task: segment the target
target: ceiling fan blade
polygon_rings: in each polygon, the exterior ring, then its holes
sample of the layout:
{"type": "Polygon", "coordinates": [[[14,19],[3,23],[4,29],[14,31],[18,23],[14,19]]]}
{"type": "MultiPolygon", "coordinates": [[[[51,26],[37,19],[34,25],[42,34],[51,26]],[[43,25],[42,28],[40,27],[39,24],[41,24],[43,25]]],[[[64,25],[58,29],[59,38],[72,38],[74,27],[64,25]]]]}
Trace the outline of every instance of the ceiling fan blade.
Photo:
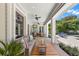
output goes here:
{"type": "Polygon", "coordinates": [[[42,17],[37,17],[40,18],[42,17]]]}
{"type": "Polygon", "coordinates": [[[39,18],[40,18],[42,17],[38,17],[36,13],[35,15],[35,18],[38,22],[39,18]]]}
{"type": "Polygon", "coordinates": [[[34,15],[37,17],[37,14],[34,15]]]}

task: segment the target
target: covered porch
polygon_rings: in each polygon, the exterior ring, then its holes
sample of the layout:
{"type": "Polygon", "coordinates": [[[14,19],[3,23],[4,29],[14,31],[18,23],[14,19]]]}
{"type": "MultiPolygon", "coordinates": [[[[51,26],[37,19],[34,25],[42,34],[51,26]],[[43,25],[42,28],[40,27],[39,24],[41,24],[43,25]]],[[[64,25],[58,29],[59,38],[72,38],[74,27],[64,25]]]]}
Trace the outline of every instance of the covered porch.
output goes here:
{"type": "Polygon", "coordinates": [[[66,11],[67,8],[75,4],[56,3],[17,3],[15,4],[0,4],[1,8],[0,6],[1,10],[0,11],[2,14],[0,14],[1,17],[1,15],[5,16],[1,18],[2,20],[2,22],[0,22],[2,25],[0,25],[0,27],[5,27],[0,30],[0,32],[3,34],[0,34],[0,38],[4,40],[1,40],[8,43],[12,40],[18,41],[18,40],[22,42],[24,47],[23,51],[21,52],[25,54],[25,55],[34,56],[43,56],[43,55],[48,56],[68,56],[68,54],[63,51],[59,46],[59,43],[63,42],[62,41],[58,39],[63,39],[58,35],[56,33],[56,18],[61,14],[66,11]],[[49,34],[48,28],[48,24],[50,24],[51,25],[50,32],[49,34]],[[44,53],[42,55],[40,53],[44,53]]]}

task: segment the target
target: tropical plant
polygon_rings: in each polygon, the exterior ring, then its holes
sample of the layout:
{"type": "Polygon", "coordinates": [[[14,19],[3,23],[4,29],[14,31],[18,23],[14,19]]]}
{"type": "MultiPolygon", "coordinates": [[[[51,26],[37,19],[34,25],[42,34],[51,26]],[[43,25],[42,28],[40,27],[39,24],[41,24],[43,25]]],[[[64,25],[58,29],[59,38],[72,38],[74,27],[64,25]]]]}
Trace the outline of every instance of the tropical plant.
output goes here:
{"type": "Polygon", "coordinates": [[[51,33],[51,24],[48,24],[48,29],[50,35],[51,33]]]}
{"type": "Polygon", "coordinates": [[[20,53],[23,49],[23,44],[20,42],[18,42],[14,40],[13,40],[9,43],[5,43],[2,41],[0,41],[0,42],[3,46],[4,47],[0,47],[0,55],[9,56],[15,56],[20,55],[20,53]]]}
{"type": "Polygon", "coordinates": [[[79,18],[78,20],[77,16],[66,16],[68,17],[64,17],[63,19],[55,21],[57,22],[56,28],[57,26],[57,33],[64,32],[68,33],[68,31],[73,30],[74,32],[75,33],[78,29],[79,31],[79,25],[78,27],[79,23],[79,18]]]}

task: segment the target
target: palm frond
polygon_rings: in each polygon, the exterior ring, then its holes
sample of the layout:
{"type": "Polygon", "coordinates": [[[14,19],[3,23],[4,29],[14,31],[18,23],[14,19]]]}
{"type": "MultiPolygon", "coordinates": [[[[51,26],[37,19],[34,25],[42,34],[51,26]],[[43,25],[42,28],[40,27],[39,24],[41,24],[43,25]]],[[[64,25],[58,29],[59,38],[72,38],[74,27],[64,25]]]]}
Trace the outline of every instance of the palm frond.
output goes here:
{"type": "Polygon", "coordinates": [[[9,43],[7,43],[7,44],[2,41],[0,41],[0,43],[5,47],[3,48],[0,47],[0,55],[1,55],[14,56],[16,56],[21,53],[21,52],[23,49],[23,44],[20,42],[18,42],[14,40],[13,40],[9,43]]]}
{"type": "Polygon", "coordinates": [[[16,55],[21,52],[23,48],[23,44],[19,42],[15,41],[11,41],[9,45],[8,46],[9,54],[13,56],[14,55],[16,55]]]}
{"type": "Polygon", "coordinates": [[[0,41],[0,42],[4,47],[5,48],[6,48],[6,44],[2,41],[0,41]]]}
{"type": "Polygon", "coordinates": [[[0,47],[0,55],[6,55],[6,51],[4,50],[5,49],[0,47]]]}

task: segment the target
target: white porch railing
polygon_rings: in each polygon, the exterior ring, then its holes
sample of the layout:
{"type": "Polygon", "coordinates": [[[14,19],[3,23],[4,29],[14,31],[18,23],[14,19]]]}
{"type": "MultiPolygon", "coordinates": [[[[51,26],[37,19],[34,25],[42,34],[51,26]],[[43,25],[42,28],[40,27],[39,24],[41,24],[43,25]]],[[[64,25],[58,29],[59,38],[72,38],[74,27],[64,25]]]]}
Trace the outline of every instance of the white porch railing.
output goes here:
{"type": "Polygon", "coordinates": [[[65,44],[66,45],[73,47],[77,47],[79,50],[79,39],[78,41],[75,37],[71,36],[67,36],[66,38],[63,38],[58,35],[56,35],[56,39],[57,41],[65,44]]]}

